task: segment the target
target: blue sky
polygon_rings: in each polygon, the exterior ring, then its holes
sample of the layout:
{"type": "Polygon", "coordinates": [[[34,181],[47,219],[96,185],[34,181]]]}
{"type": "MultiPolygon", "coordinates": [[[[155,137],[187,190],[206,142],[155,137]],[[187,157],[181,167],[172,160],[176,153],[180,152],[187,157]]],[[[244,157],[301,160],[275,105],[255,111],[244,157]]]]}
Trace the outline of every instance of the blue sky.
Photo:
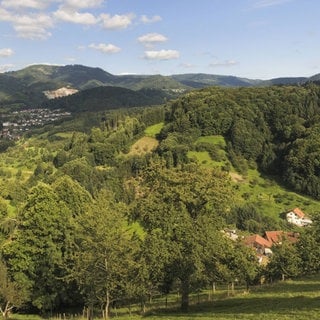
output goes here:
{"type": "Polygon", "coordinates": [[[230,75],[251,78],[267,79],[285,76],[310,76],[320,72],[320,0],[315,0],[0,0],[0,72],[20,69],[28,65],[42,63],[62,65],[71,64],[81,64],[94,67],[99,67],[113,74],[159,74],[204,73],[230,75]]]}

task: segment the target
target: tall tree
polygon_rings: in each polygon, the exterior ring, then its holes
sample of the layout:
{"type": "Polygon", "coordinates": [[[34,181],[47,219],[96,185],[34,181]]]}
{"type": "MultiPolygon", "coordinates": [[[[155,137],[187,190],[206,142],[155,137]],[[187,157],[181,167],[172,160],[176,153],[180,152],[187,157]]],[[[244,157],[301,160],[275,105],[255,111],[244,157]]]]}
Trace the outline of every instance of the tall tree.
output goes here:
{"type": "Polygon", "coordinates": [[[77,245],[74,254],[75,264],[73,270],[73,277],[77,282],[84,296],[88,307],[92,309],[93,306],[97,305],[104,308],[106,319],[109,315],[110,304],[115,301],[125,298],[132,290],[131,284],[134,278],[133,273],[136,269],[135,256],[138,248],[132,232],[129,227],[124,215],[124,207],[120,204],[114,202],[112,196],[105,192],[99,194],[96,202],[88,212],[78,217],[77,222],[77,245]]]}
{"type": "Polygon", "coordinates": [[[8,270],[5,264],[0,260],[0,311],[4,319],[8,319],[10,314],[12,310],[21,307],[26,300],[27,300],[28,294],[27,290],[19,285],[11,279],[10,275],[8,274],[8,270]]]}
{"type": "Polygon", "coordinates": [[[71,214],[64,202],[60,200],[57,195],[50,186],[40,183],[31,190],[28,200],[19,217],[19,222],[14,239],[3,247],[4,255],[14,279],[17,283],[23,287],[29,288],[30,292],[30,298],[33,305],[43,312],[54,309],[63,298],[63,288],[65,284],[62,279],[65,275],[64,264],[64,255],[67,250],[67,246],[70,240],[71,227],[70,220],[71,214]]]}
{"type": "Polygon", "coordinates": [[[133,217],[141,223],[147,234],[146,239],[152,242],[154,252],[148,251],[148,259],[152,261],[152,254],[163,253],[159,256],[158,264],[152,264],[160,276],[162,282],[169,279],[178,281],[180,285],[181,297],[181,309],[188,310],[190,291],[206,281],[209,270],[215,267],[208,261],[214,257],[219,260],[220,244],[224,239],[220,231],[222,224],[220,216],[225,210],[230,210],[230,205],[232,194],[229,180],[224,173],[200,170],[196,165],[190,165],[177,169],[169,170],[159,165],[154,165],[145,172],[144,179],[144,186],[137,189],[137,202],[133,212],[133,217]]]}
{"type": "Polygon", "coordinates": [[[65,175],[58,178],[52,185],[53,189],[60,199],[67,205],[73,216],[77,216],[77,215],[85,213],[90,205],[92,204],[92,198],[89,192],[83,187],[75,180],[73,180],[69,175],[65,175]]]}
{"type": "Polygon", "coordinates": [[[319,245],[320,239],[320,216],[319,212],[313,214],[312,218],[313,220],[313,224],[301,232],[297,245],[297,249],[301,260],[301,271],[305,274],[316,273],[320,271],[320,249],[319,245]]]}
{"type": "Polygon", "coordinates": [[[301,262],[296,246],[289,242],[289,241],[285,239],[281,244],[272,247],[273,254],[266,268],[267,270],[267,274],[273,279],[277,279],[286,280],[284,279],[298,276],[301,272],[300,268],[301,262]]]}

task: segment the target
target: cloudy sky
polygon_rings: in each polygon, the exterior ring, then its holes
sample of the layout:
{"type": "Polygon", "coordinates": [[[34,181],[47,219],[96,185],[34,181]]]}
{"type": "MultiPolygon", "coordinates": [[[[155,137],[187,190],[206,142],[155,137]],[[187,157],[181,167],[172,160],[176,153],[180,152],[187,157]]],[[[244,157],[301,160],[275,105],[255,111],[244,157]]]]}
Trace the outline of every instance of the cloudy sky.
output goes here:
{"type": "Polygon", "coordinates": [[[31,64],[43,63],[60,65],[79,64],[101,68],[113,74],[153,74],[208,73],[265,79],[284,76],[310,76],[320,72],[320,0],[0,0],[0,72],[20,69],[31,64]]]}

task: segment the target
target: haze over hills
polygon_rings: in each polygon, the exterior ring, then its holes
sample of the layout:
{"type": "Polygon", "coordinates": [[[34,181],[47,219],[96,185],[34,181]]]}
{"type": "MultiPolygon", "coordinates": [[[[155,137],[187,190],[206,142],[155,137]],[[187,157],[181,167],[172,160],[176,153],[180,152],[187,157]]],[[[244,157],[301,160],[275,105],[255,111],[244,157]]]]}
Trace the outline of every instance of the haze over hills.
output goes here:
{"type": "MultiPolygon", "coordinates": [[[[30,106],[34,107],[42,105],[48,101],[48,97],[60,97],[53,91],[63,88],[71,89],[59,91],[74,93],[78,91],[86,90],[88,96],[91,97],[98,92],[102,93],[103,90],[91,92],[87,91],[99,87],[119,87],[134,91],[152,89],[152,91],[142,92],[139,93],[126,91],[125,97],[131,97],[135,96],[134,102],[140,101],[142,105],[163,103],[165,99],[173,98],[184,92],[189,90],[211,86],[238,87],[262,86],[277,85],[299,85],[311,81],[319,81],[320,75],[315,75],[309,78],[301,77],[288,77],[265,80],[241,78],[235,76],[231,76],[208,74],[180,74],[168,76],[156,75],[114,75],[105,71],[100,68],[94,68],[81,65],[68,65],[64,66],[42,65],[33,65],[20,70],[0,74],[0,106],[18,109],[30,106]],[[151,100],[150,94],[155,95],[151,100]]],[[[114,97],[108,101],[112,101],[118,106],[125,106],[124,101],[115,103],[114,97]]],[[[122,90],[115,91],[108,88],[108,93],[114,95],[122,90]]],[[[101,95],[105,97],[106,91],[101,95]]]]}

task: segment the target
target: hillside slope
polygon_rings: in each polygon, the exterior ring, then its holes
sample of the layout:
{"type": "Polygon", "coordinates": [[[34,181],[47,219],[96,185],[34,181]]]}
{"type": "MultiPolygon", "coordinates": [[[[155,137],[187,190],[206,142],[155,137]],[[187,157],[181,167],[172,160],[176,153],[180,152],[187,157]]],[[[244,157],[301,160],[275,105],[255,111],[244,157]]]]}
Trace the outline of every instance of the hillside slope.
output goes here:
{"type": "Polygon", "coordinates": [[[179,74],[170,76],[156,75],[114,75],[102,69],[80,65],[52,66],[54,65],[33,65],[20,70],[0,74],[0,105],[10,107],[11,109],[30,106],[35,107],[42,105],[47,99],[44,92],[57,90],[63,88],[78,90],[85,90],[103,86],[107,86],[120,87],[133,90],[152,89],[163,91],[168,98],[175,98],[179,95],[189,90],[211,86],[236,87],[268,86],[273,85],[300,85],[311,81],[317,81],[319,78],[318,74],[310,78],[298,77],[288,77],[265,80],[243,78],[234,76],[205,74],[204,73],[192,74],[179,74]]]}
{"type": "Polygon", "coordinates": [[[147,89],[136,91],[124,88],[107,86],[98,87],[81,91],[75,94],[64,97],[51,100],[45,103],[45,106],[51,109],[55,109],[59,108],[68,111],[73,112],[96,111],[102,111],[110,109],[126,108],[151,105],[162,104],[166,96],[162,91],[147,89]]]}

